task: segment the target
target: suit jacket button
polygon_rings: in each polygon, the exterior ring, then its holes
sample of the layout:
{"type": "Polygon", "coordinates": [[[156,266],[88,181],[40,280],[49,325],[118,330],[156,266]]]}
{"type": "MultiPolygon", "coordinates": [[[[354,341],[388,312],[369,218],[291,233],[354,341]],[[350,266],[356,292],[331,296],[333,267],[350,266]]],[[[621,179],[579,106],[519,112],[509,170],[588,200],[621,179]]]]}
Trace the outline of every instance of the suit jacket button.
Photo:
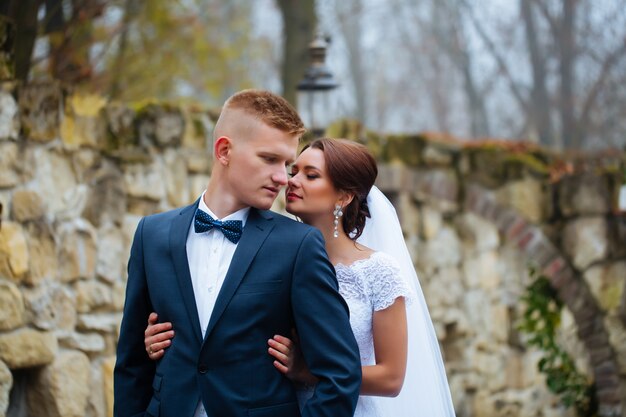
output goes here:
{"type": "Polygon", "coordinates": [[[204,374],[206,373],[208,369],[207,365],[203,364],[200,364],[198,367],[198,369],[199,373],[204,374]]]}

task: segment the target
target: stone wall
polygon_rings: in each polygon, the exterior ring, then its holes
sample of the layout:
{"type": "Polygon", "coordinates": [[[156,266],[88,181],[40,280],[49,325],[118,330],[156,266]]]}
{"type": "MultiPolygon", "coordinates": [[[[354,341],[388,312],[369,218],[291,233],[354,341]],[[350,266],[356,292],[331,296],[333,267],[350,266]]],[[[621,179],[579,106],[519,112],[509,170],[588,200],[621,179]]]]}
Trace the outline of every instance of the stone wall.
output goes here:
{"type": "MultiPolygon", "coordinates": [[[[112,373],[117,335],[124,298],[126,262],[134,229],[141,216],[189,203],[204,189],[208,180],[210,155],[206,151],[213,118],[201,110],[151,103],[129,106],[62,90],[57,84],[19,86],[4,84],[0,96],[0,416],[112,416],[112,373]]],[[[556,181],[546,168],[555,158],[533,151],[518,153],[499,145],[464,147],[457,142],[415,137],[384,137],[368,134],[368,143],[381,162],[379,184],[396,205],[440,339],[458,416],[466,417],[571,415],[550,395],[536,369],[537,352],[526,348],[514,325],[522,310],[519,299],[528,283],[528,263],[532,263],[546,272],[567,306],[563,314],[562,342],[599,388],[603,415],[624,415],[626,364],[626,221],[612,213],[617,182],[612,166],[624,170],[624,159],[609,157],[576,175],[556,181]]],[[[351,130],[339,125],[335,133],[351,137],[351,130]]]]}

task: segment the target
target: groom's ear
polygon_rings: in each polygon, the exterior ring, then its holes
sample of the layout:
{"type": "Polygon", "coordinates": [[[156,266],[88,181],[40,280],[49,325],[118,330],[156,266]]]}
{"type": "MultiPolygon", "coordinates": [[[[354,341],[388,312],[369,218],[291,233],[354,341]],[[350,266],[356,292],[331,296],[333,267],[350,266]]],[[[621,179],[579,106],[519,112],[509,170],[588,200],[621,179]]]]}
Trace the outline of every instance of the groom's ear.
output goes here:
{"type": "Polygon", "coordinates": [[[224,166],[228,166],[230,158],[230,154],[232,145],[230,139],[225,136],[221,136],[215,141],[214,148],[214,157],[220,164],[224,166]]]}

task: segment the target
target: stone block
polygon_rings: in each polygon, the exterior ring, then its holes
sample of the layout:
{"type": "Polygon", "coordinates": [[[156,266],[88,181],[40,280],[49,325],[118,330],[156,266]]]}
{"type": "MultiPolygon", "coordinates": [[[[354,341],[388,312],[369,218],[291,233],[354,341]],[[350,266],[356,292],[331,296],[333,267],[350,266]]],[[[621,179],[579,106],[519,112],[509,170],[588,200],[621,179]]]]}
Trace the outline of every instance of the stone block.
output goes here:
{"type": "Polygon", "coordinates": [[[619,308],[626,283],[626,261],[620,261],[607,264],[597,265],[590,267],[584,274],[584,278],[597,302],[604,311],[615,312],[619,308]]]}
{"type": "Polygon", "coordinates": [[[0,334],[0,359],[11,369],[30,368],[45,365],[51,363],[57,353],[58,344],[55,335],[51,332],[42,332],[32,329],[24,328],[8,333],[4,333],[0,334]]]}
{"type": "Polygon", "coordinates": [[[72,152],[72,164],[75,171],[76,177],[80,183],[86,183],[91,185],[93,180],[94,172],[98,172],[104,164],[111,164],[110,160],[104,158],[104,154],[100,150],[82,147],[72,152]]]}
{"type": "Polygon", "coordinates": [[[12,190],[4,190],[0,189],[0,227],[2,226],[2,222],[6,222],[9,218],[10,211],[9,210],[11,204],[12,198],[12,190]]]}
{"type": "Polygon", "coordinates": [[[0,188],[6,188],[15,186],[20,182],[19,151],[17,144],[13,142],[0,142],[0,188]]]}
{"type": "Polygon", "coordinates": [[[107,407],[107,416],[113,416],[113,378],[113,374],[116,358],[113,356],[104,360],[102,364],[102,370],[104,383],[103,385],[105,396],[106,403],[107,407]]]}
{"type": "Polygon", "coordinates": [[[211,166],[211,156],[207,153],[189,153],[186,157],[187,169],[189,173],[198,174],[202,174],[206,175],[210,174],[211,166]]]}
{"type": "Polygon", "coordinates": [[[18,190],[13,194],[12,209],[12,214],[14,219],[21,222],[40,219],[45,213],[45,208],[43,199],[35,191],[29,190],[18,190]]]}
{"type": "Polygon", "coordinates": [[[472,213],[465,213],[459,217],[455,224],[460,237],[463,242],[465,248],[471,253],[475,253],[497,249],[500,243],[500,239],[498,230],[494,224],[472,213]]]}
{"type": "Polygon", "coordinates": [[[103,163],[99,165],[98,169],[90,170],[88,175],[86,175],[86,180],[91,184],[83,214],[85,218],[97,227],[109,223],[119,224],[126,212],[127,199],[124,178],[121,168],[107,161],[103,161],[103,163]]]}
{"type": "Polygon", "coordinates": [[[432,239],[423,244],[417,254],[416,264],[422,270],[428,273],[437,268],[449,266],[455,266],[460,263],[462,254],[461,253],[462,246],[455,230],[448,226],[443,226],[437,235],[432,239]]]}
{"type": "Polygon", "coordinates": [[[120,313],[98,313],[96,314],[80,314],[78,318],[78,329],[84,331],[90,331],[106,333],[115,333],[120,326],[122,314],[120,313]]]}
{"type": "Polygon", "coordinates": [[[66,212],[73,213],[81,210],[76,206],[83,204],[80,200],[80,195],[76,193],[81,189],[78,183],[73,166],[73,162],[71,157],[53,149],[46,149],[42,147],[35,147],[29,149],[28,156],[32,162],[32,179],[30,189],[38,194],[45,203],[47,212],[54,214],[66,212]]]}
{"type": "Polygon", "coordinates": [[[29,254],[29,274],[25,277],[24,282],[29,285],[34,286],[45,280],[55,280],[58,276],[59,269],[58,265],[57,248],[55,242],[55,237],[52,224],[37,221],[26,224],[27,239],[29,254]]]}
{"type": "Polygon", "coordinates": [[[113,311],[121,312],[123,309],[125,301],[126,289],[126,280],[124,276],[124,279],[114,283],[112,290],[112,305],[113,311]]]}
{"type": "Polygon", "coordinates": [[[60,251],[59,256],[61,272],[60,278],[64,282],[71,282],[81,278],[89,279],[95,277],[96,264],[97,260],[96,239],[96,234],[95,230],[89,223],[82,219],[75,219],[74,221],[64,223],[59,229],[60,243],[60,251]]]}
{"type": "Polygon", "coordinates": [[[615,353],[619,367],[619,371],[622,375],[626,374],[626,327],[622,321],[618,317],[611,315],[607,315],[604,319],[604,325],[607,331],[611,347],[615,353]]]}
{"type": "Polygon", "coordinates": [[[6,91],[0,90],[0,140],[13,139],[17,139],[20,131],[19,116],[19,110],[16,102],[12,94],[6,91]]]}
{"type": "Polygon", "coordinates": [[[160,201],[166,197],[166,187],[163,178],[164,167],[162,161],[157,158],[149,164],[139,164],[141,163],[128,164],[124,166],[124,182],[126,191],[128,196],[155,201],[160,201]]]}
{"type": "Polygon", "coordinates": [[[90,371],[90,393],[88,398],[88,402],[85,414],[85,417],[113,417],[112,412],[109,416],[107,412],[107,407],[104,389],[104,378],[102,370],[102,362],[101,358],[96,360],[92,360],[90,371]]]}
{"type": "Polygon", "coordinates": [[[143,217],[160,212],[160,206],[159,202],[152,200],[143,199],[135,198],[129,198],[127,204],[129,214],[138,216],[143,217]]]}
{"type": "Polygon", "coordinates": [[[97,276],[110,283],[121,280],[125,273],[123,266],[125,261],[128,256],[127,245],[125,245],[123,230],[109,223],[99,230],[97,244],[97,264],[96,268],[97,276]]]}
{"type": "Polygon", "coordinates": [[[426,145],[422,153],[422,158],[424,162],[428,165],[435,166],[439,166],[443,165],[446,166],[452,164],[452,156],[453,156],[451,152],[431,145],[426,145]]]}
{"type": "Polygon", "coordinates": [[[77,282],[74,287],[76,295],[76,308],[79,313],[87,313],[92,311],[92,310],[109,306],[112,302],[112,291],[110,287],[101,282],[91,279],[93,280],[81,280],[77,282]]]}
{"type": "Polygon", "coordinates": [[[86,146],[94,148],[98,147],[102,143],[105,136],[105,129],[106,125],[104,119],[100,117],[100,111],[106,105],[106,100],[102,97],[90,94],[81,94],[77,93],[66,98],[65,103],[65,113],[61,123],[61,135],[63,142],[67,148],[76,149],[82,146],[86,146]]]}
{"type": "Polygon", "coordinates": [[[375,184],[384,192],[398,192],[407,190],[407,183],[408,169],[400,164],[380,164],[378,168],[378,176],[375,184]]]}
{"type": "Polygon", "coordinates": [[[542,221],[544,217],[545,197],[544,187],[540,181],[532,178],[525,178],[521,180],[512,182],[506,184],[496,192],[496,199],[501,205],[512,207],[524,216],[528,220],[533,223],[538,223],[542,221]]]}
{"type": "Polygon", "coordinates": [[[88,357],[83,353],[76,351],[61,351],[53,362],[37,373],[27,394],[27,398],[30,415],[56,417],[84,417],[89,395],[90,365],[88,357]]]}
{"type": "Polygon", "coordinates": [[[15,282],[20,282],[28,271],[29,259],[29,254],[28,247],[23,229],[18,223],[10,222],[3,222],[0,231],[0,276],[6,276],[12,278],[15,282]]]}
{"type": "Polygon", "coordinates": [[[199,197],[206,188],[208,184],[210,179],[210,175],[189,175],[189,184],[190,196],[192,201],[199,197]]]}
{"type": "Polygon", "coordinates": [[[428,295],[428,304],[430,308],[449,307],[459,306],[465,292],[463,284],[463,279],[459,270],[455,267],[446,267],[437,272],[427,284],[425,291],[428,295]]]}
{"type": "Polygon", "coordinates": [[[13,379],[12,374],[10,370],[4,362],[0,360],[0,416],[5,417],[8,409],[11,389],[13,384],[13,379]]]}
{"type": "Polygon", "coordinates": [[[561,212],[563,215],[568,217],[578,215],[602,215],[608,213],[611,208],[611,195],[607,181],[605,177],[594,174],[584,174],[586,175],[569,176],[564,178],[558,185],[558,200],[561,212]]]}
{"type": "Polygon", "coordinates": [[[99,333],[85,333],[71,332],[59,337],[59,343],[62,347],[79,350],[88,354],[102,352],[106,348],[104,339],[99,333]]]}
{"type": "Polygon", "coordinates": [[[499,260],[496,251],[490,251],[471,256],[466,257],[463,266],[463,273],[468,287],[475,288],[479,287],[486,291],[495,291],[501,284],[500,272],[498,266],[499,260]]]}
{"type": "Polygon", "coordinates": [[[44,330],[59,330],[72,331],[76,324],[77,319],[75,295],[66,287],[56,282],[45,282],[31,289],[24,289],[23,293],[25,300],[26,312],[28,317],[28,321],[38,328],[44,330]]]}
{"type": "Polygon", "coordinates": [[[420,212],[411,197],[408,193],[400,193],[395,199],[395,207],[400,221],[400,225],[404,236],[412,236],[417,234],[420,228],[421,220],[420,212]]]}
{"type": "Polygon", "coordinates": [[[565,251],[569,256],[574,266],[580,270],[585,270],[591,263],[604,259],[608,253],[609,246],[607,232],[607,225],[606,220],[602,217],[592,217],[590,218],[579,218],[568,223],[565,227],[563,233],[563,246],[565,251]]]}
{"type": "Polygon", "coordinates": [[[46,83],[23,85],[18,91],[19,96],[18,100],[20,111],[22,129],[28,139],[45,142],[53,140],[59,136],[60,114],[62,106],[62,92],[59,83],[46,82],[46,83]]]}
{"type": "Polygon", "coordinates": [[[106,124],[109,137],[107,148],[111,151],[128,146],[135,146],[138,142],[135,132],[134,124],[135,114],[134,110],[121,103],[109,103],[103,110],[103,114],[106,124]]]}
{"type": "Polygon", "coordinates": [[[424,205],[420,211],[420,228],[419,226],[420,236],[427,241],[436,237],[440,231],[443,225],[443,217],[441,212],[432,207],[428,205],[424,205]]]}
{"type": "Polygon", "coordinates": [[[407,188],[413,192],[413,196],[417,201],[426,202],[445,213],[452,213],[457,211],[459,207],[458,201],[459,189],[458,180],[455,171],[451,169],[432,169],[430,170],[412,171],[408,177],[407,188]]]}
{"type": "MultiPolygon", "coordinates": [[[[185,148],[211,152],[212,139],[212,135],[214,124],[206,111],[195,111],[192,109],[184,113],[185,123],[185,129],[182,143],[185,148]]],[[[207,158],[210,158],[210,154],[207,154],[207,158]]]]}
{"type": "Polygon", "coordinates": [[[185,129],[185,121],[182,113],[179,109],[168,106],[161,106],[152,104],[147,106],[139,112],[136,119],[137,133],[139,137],[139,142],[142,147],[148,148],[154,145],[161,147],[172,146],[177,146],[181,143],[185,129]]]}
{"type": "Polygon", "coordinates": [[[0,281],[0,330],[9,330],[14,329],[22,325],[24,321],[24,304],[22,295],[18,287],[10,281],[0,281]]]}
{"type": "Polygon", "coordinates": [[[164,178],[167,197],[170,204],[175,207],[186,205],[190,199],[190,195],[187,183],[187,165],[184,158],[177,149],[167,148],[164,153],[164,163],[165,173],[164,178]]]}

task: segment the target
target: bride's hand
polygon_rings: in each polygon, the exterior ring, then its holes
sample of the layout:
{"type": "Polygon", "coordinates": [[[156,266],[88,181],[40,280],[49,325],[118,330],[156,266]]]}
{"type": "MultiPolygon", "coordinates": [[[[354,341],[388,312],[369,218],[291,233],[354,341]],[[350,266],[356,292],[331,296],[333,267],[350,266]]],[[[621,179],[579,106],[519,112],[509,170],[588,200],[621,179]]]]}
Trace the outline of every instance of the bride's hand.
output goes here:
{"type": "Polygon", "coordinates": [[[274,365],[279,371],[292,381],[312,385],[317,384],[317,378],[311,374],[305,362],[299,344],[299,342],[296,331],[292,329],[292,334],[293,340],[280,335],[276,335],[268,341],[269,346],[268,353],[275,358],[274,365]]]}
{"type": "Polygon", "coordinates": [[[152,312],[148,319],[148,325],[145,331],[145,335],[144,342],[146,350],[150,359],[155,360],[162,358],[165,353],[165,349],[171,345],[171,340],[174,336],[174,332],[172,329],[172,325],[170,322],[158,323],[158,313],[152,312]]]}

